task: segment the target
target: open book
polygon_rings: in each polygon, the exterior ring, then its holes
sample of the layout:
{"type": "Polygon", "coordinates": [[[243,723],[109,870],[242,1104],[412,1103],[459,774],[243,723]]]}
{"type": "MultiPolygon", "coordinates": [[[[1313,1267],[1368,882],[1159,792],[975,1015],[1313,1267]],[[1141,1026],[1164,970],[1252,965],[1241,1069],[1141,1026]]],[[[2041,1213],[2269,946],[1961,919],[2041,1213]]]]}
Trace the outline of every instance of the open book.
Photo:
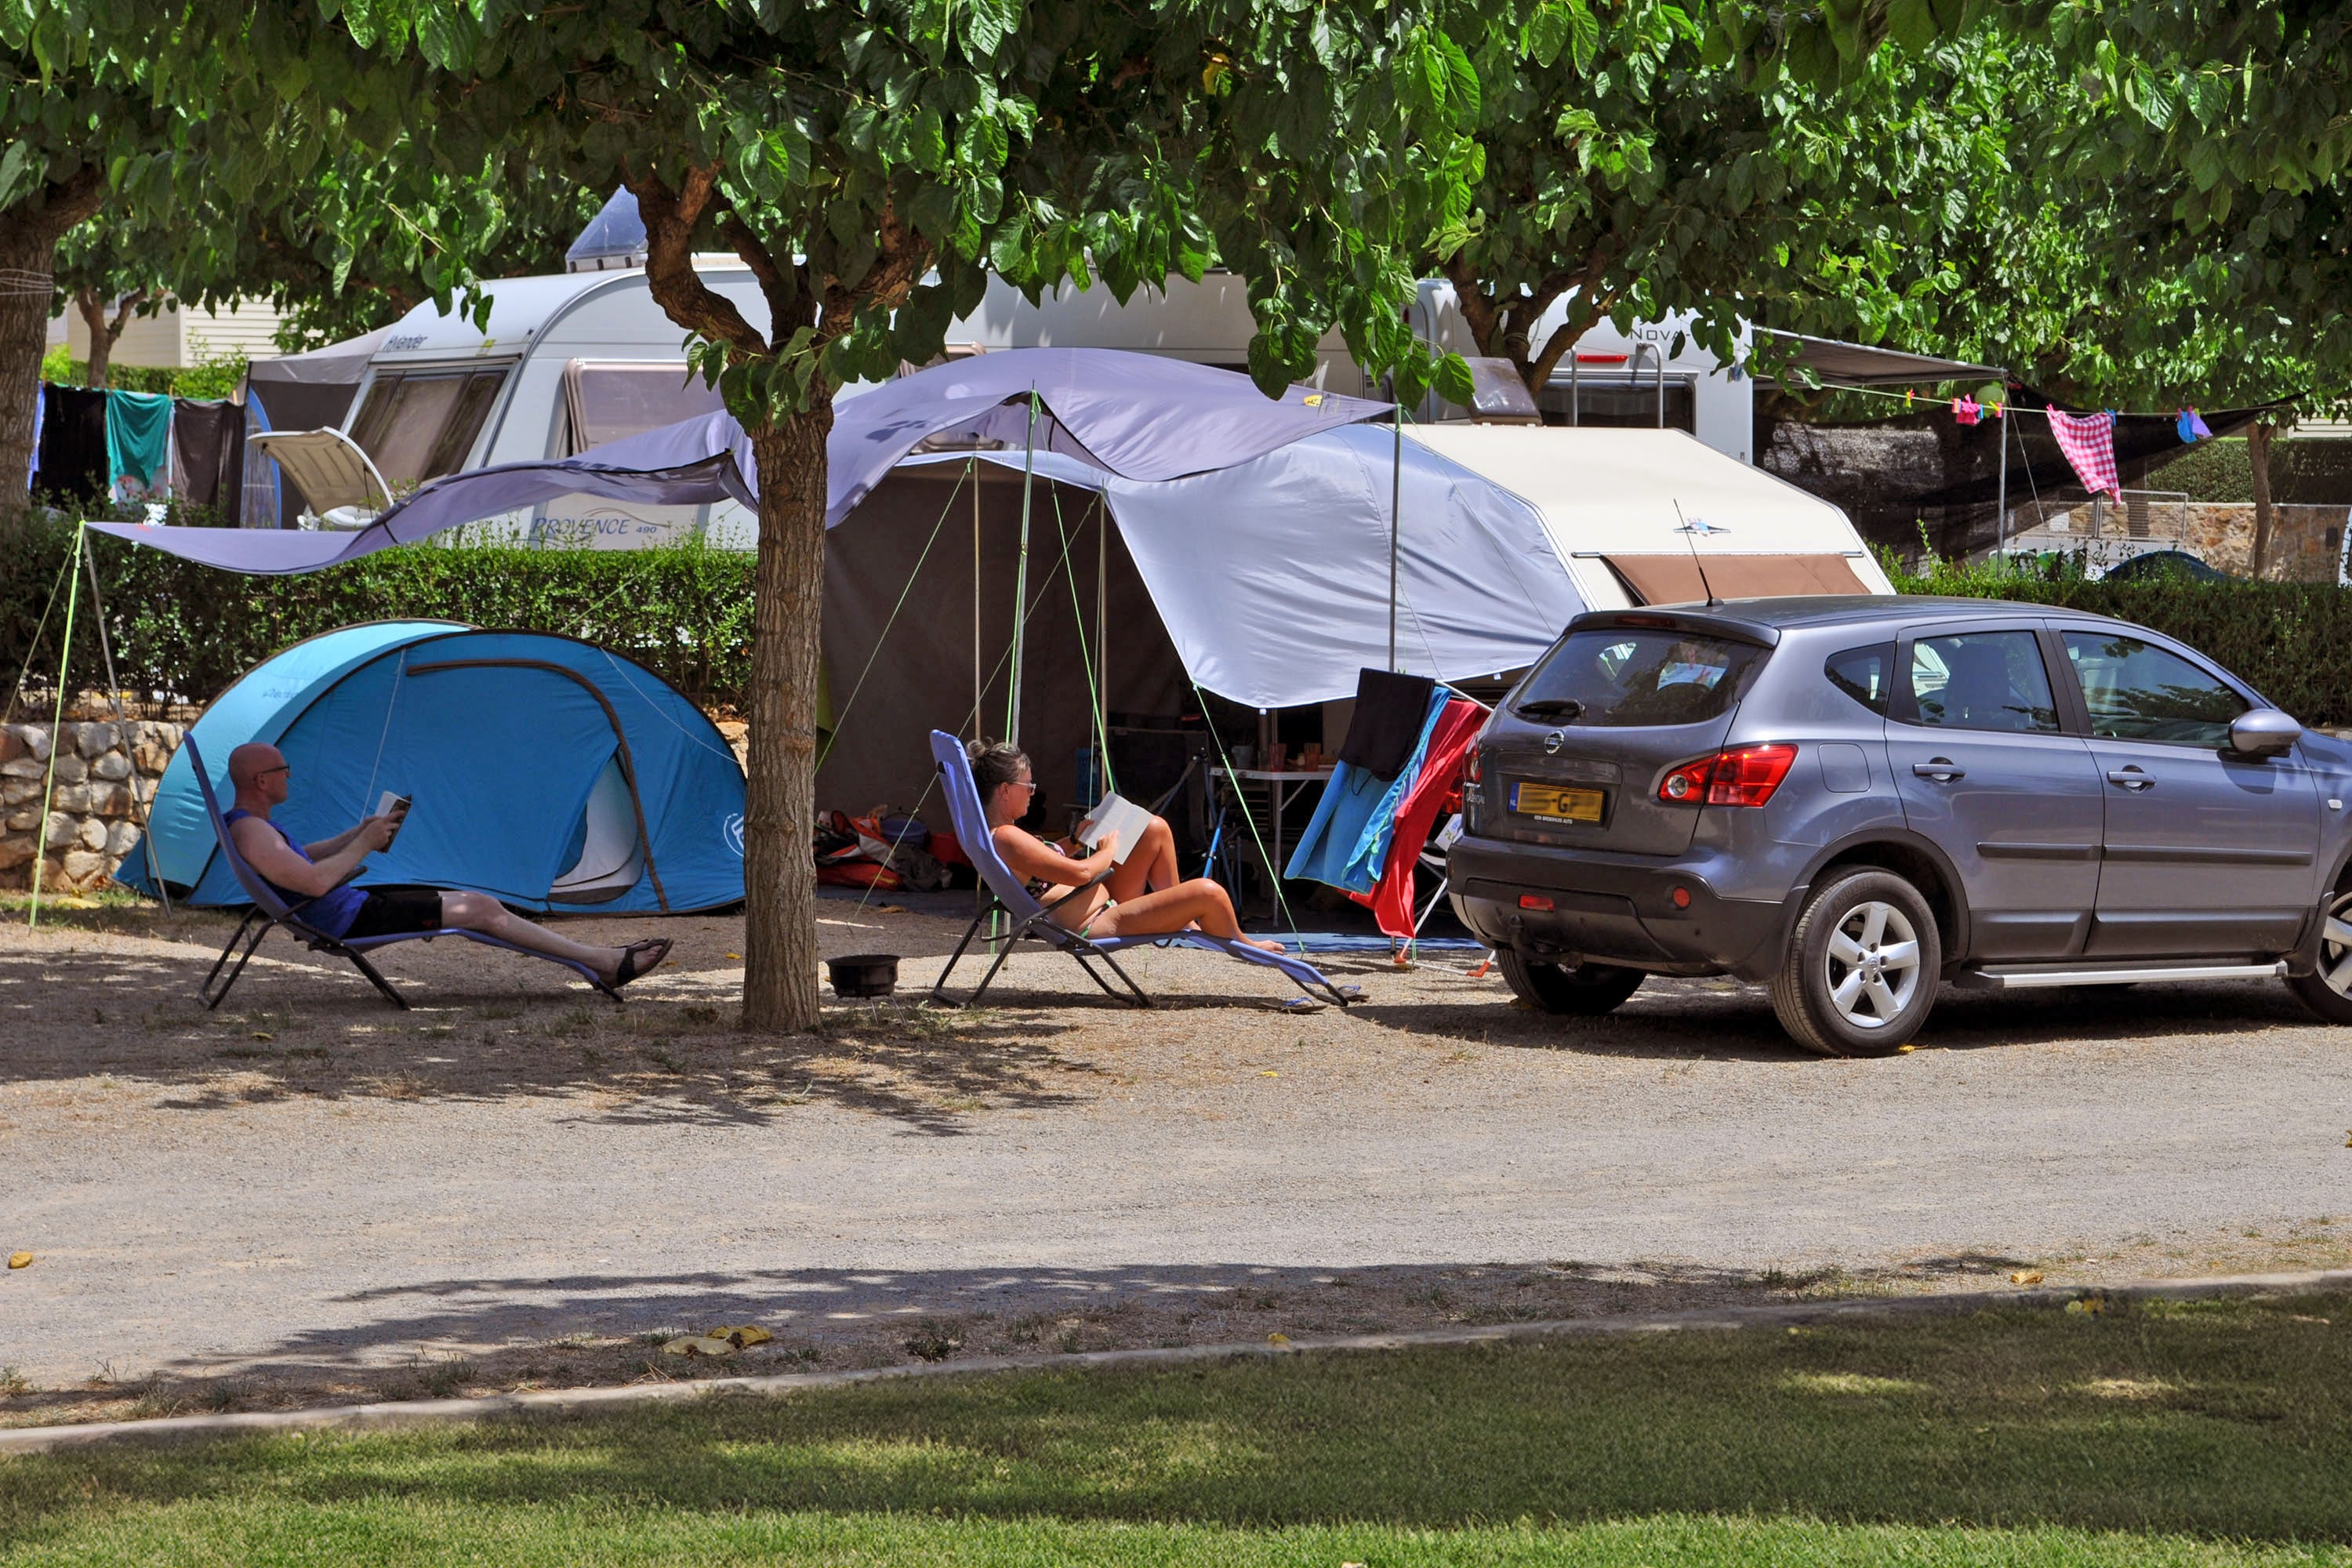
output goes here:
{"type": "Polygon", "coordinates": [[[379,816],[398,815],[399,820],[395,822],[394,835],[395,839],[400,827],[404,825],[404,817],[412,804],[412,797],[387,789],[381,794],[373,815],[379,816]]]}
{"type": "Polygon", "coordinates": [[[1073,832],[1073,837],[1091,851],[1107,833],[1117,833],[1118,840],[1114,864],[1123,864],[1138,844],[1152,818],[1150,812],[1114,793],[1104,797],[1073,832]]]}

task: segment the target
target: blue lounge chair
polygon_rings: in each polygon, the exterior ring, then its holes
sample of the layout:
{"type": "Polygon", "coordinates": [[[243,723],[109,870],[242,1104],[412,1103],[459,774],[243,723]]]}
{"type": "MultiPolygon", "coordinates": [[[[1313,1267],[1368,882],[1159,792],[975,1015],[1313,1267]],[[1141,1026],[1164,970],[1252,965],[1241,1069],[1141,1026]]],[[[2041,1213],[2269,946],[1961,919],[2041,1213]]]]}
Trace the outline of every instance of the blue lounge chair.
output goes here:
{"type": "MultiPolygon", "coordinates": [[[[207,1010],[216,1009],[237,980],[258,944],[271,929],[281,926],[314,950],[347,958],[384,997],[404,1011],[409,1005],[364,956],[368,952],[397,942],[451,935],[556,963],[581,974],[595,989],[617,1004],[624,999],[589,966],[515,945],[481,932],[454,928],[345,941],[327,933],[303,921],[302,912],[315,899],[290,905],[245,861],[236,847],[194,736],[190,733],[183,742],[226,862],[253,904],[201,987],[198,995],[207,1010]],[[242,942],[243,951],[224,981],[222,972],[242,942]]],[[[355,879],[362,868],[356,867],[339,887],[355,879]]]]}
{"type": "MultiPolygon", "coordinates": [[[[1149,1008],[1152,1001],[1115,962],[1115,952],[1138,946],[1187,945],[1213,950],[1256,965],[1277,970],[1311,994],[1318,991],[1343,1007],[1361,997],[1358,987],[1336,985],[1302,960],[1198,931],[1088,938],[1060,925],[997,854],[962,742],[935,730],[930,738],[956,837],[973,865],[990,898],[964,934],[930,994],[933,1001],[947,1002],[946,981],[987,920],[1001,912],[1013,925],[1003,948],[965,1005],[977,1005],[1020,940],[1032,938],[1069,955],[1112,998],[1149,1008]],[[1128,989],[1125,997],[1092,967],[1099,958],[1128,989]]],[[[1110,874],[1107,871],[1081,887],[1093,887],[1110,874]]]]}

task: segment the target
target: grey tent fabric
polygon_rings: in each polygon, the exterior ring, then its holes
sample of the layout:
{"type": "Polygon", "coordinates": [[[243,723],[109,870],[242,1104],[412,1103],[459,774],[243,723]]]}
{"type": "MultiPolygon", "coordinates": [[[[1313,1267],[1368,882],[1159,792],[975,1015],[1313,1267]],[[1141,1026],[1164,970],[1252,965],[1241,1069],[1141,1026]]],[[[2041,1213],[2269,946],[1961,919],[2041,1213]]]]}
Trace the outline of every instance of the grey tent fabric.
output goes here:
{"type": "MultiPolygon", "coordinates": [[[[375,354],[394,328],[389,326],[311,351],[252,362],[247,374],[248,398],[259,407],[259,428],[279,431],[299,431],[340,426],[348,414],[375,354]]],[[[280,486],[276,526],[292,530],[302,508],[299,495],[292,486],[280,486]]],[[[262,461],[250,466],[259,472],[248,475],[247,484],[256,487],[276,474],[274,464],[262,461]]]]}

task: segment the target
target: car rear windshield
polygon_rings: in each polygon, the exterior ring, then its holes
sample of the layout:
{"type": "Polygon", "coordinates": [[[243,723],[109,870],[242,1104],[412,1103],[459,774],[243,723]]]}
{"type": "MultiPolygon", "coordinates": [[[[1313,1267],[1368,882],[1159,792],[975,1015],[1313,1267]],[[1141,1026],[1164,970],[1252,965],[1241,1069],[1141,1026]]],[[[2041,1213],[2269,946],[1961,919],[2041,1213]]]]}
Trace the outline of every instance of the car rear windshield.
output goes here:
{"type": "Polygon", "coordinates": [[[1746,674],[1766,650],[1744,642],[1673,630],[1601,627],[1575,632],[1530,674],[1510,705],[1518,717],[1539,723],[1609,727],[1666,726],[1702,722],[1720,716],[1730,705],[1746,674]]]}

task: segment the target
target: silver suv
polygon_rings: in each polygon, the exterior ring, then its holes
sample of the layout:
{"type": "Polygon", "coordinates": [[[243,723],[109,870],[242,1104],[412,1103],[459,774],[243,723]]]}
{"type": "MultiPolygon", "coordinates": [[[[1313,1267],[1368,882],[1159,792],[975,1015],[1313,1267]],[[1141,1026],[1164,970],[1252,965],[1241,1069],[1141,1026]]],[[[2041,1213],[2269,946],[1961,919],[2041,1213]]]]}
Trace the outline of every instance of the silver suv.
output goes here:
{"type": "Polygon", "coordinates": [[[1553,1013],[1599,1015],[1617,1006],[1651,973],[1768,981],[1777,1016],[1798,1042],[1826,1054],[1885,1055],[1916,1036],[1942,983],[2002,988],[2279,975],[2323,1019],[2352,1025],[2352,746],[2303,730],[2243,682],[2168,637],[2128,623],[2031,605],[1914,596],[1771,599],[1581,615],[1500,706],[1474,751],[1463,834],[1450,848],[1453,898],[1465,922],[1493,947],[1516,994],[1553,1013]]]}

